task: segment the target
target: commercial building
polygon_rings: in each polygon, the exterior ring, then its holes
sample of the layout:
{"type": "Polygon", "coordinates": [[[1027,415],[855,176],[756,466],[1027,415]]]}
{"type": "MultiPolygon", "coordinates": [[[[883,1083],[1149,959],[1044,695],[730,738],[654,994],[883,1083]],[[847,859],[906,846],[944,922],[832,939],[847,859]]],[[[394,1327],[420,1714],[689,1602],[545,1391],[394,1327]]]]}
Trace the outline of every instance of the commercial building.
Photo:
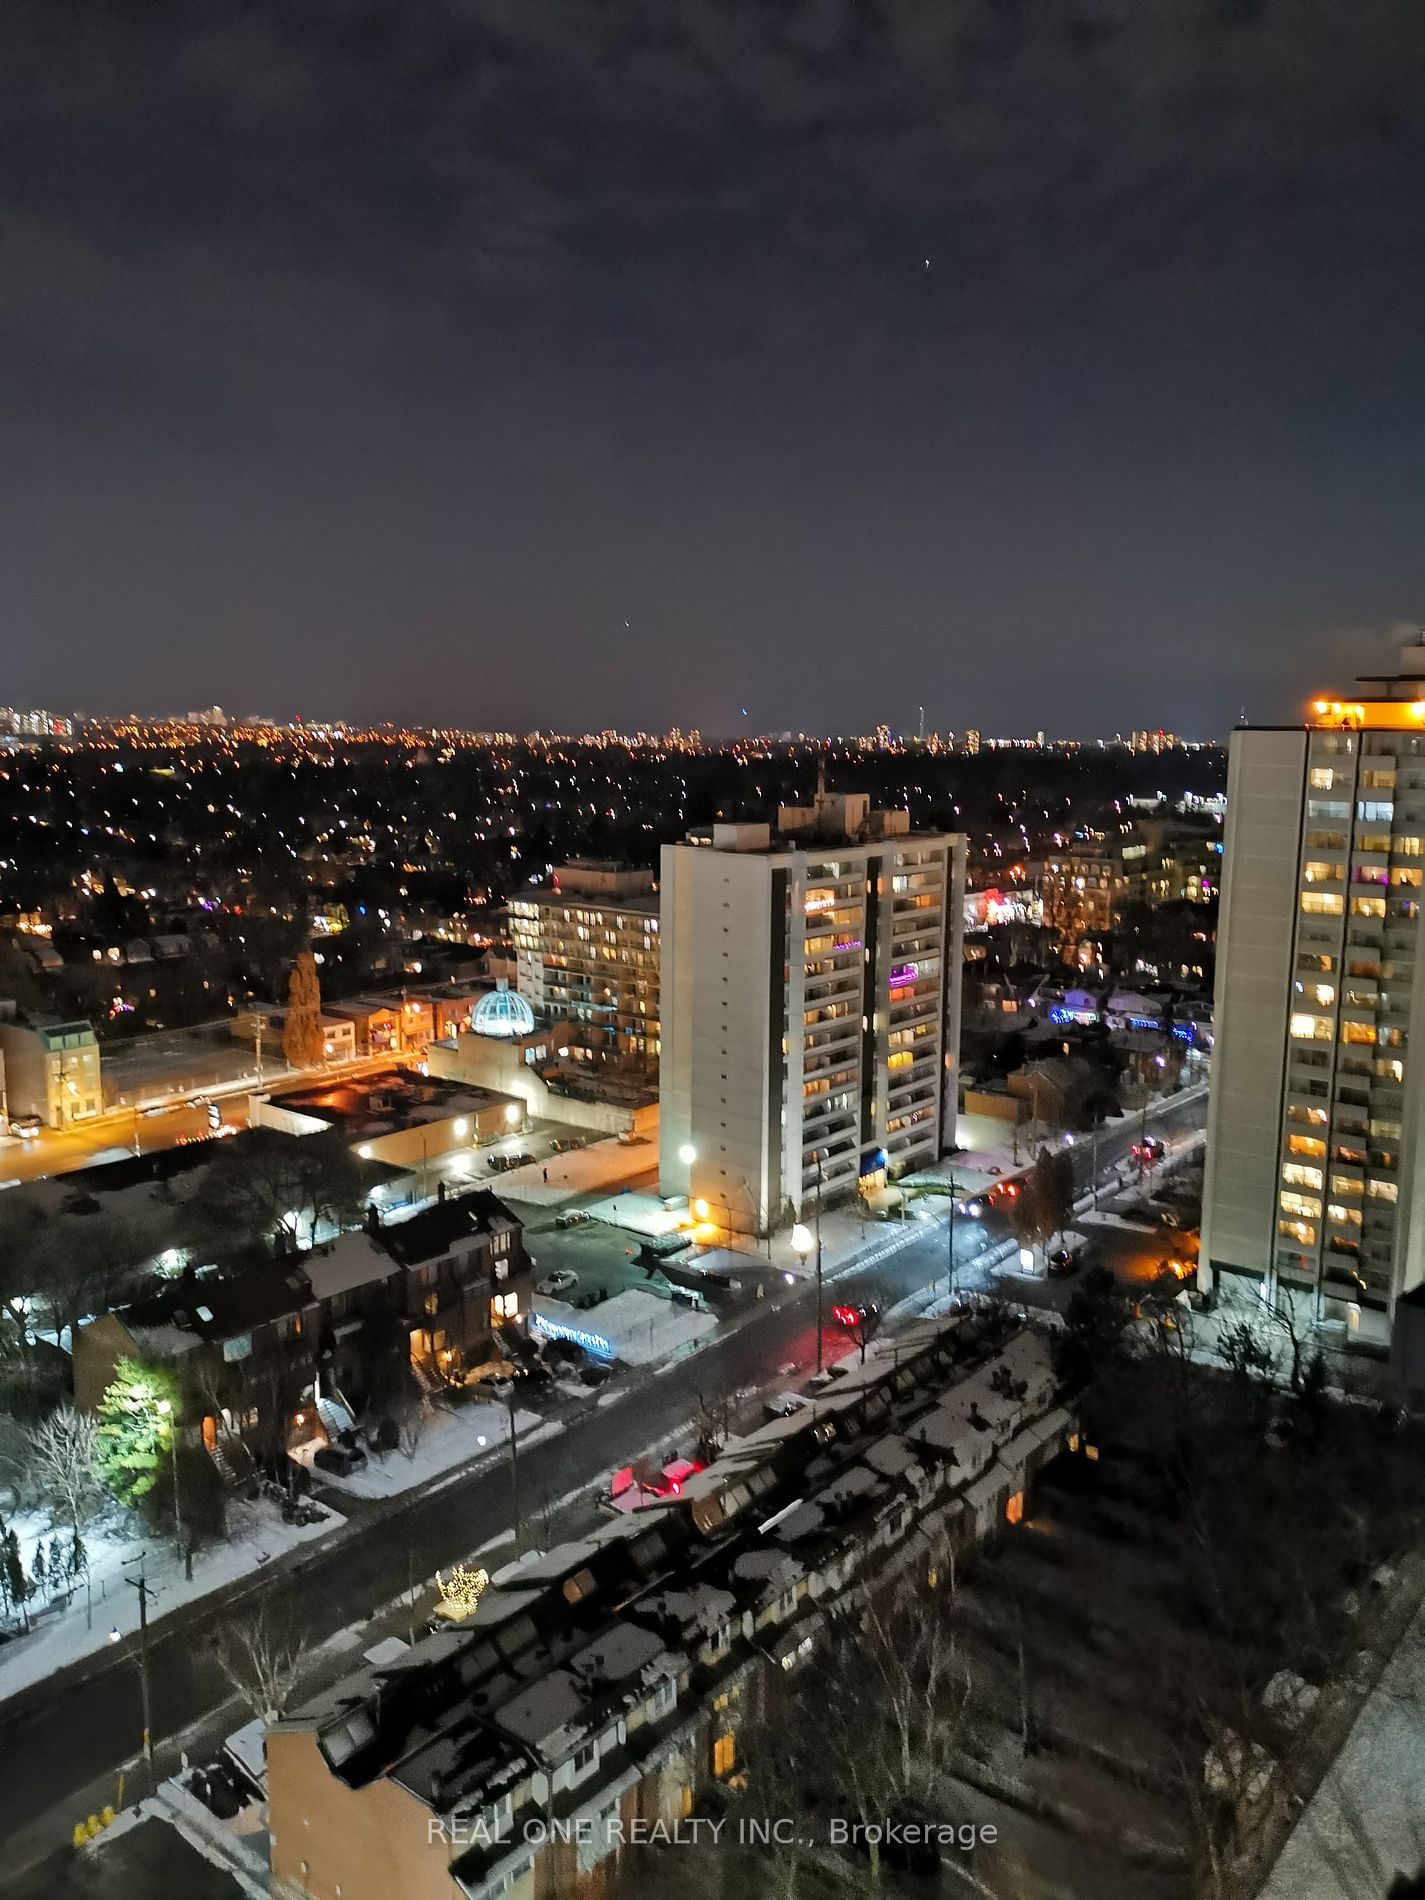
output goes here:
{"type": "Polygon", "coordinates": [[[905,811],[874,811],[864,794],[828,794],[820,788],[811,807],[782,807],[776,824],[717,823],[662,851],[662,978],[660,1088],[660,1174],[663,1192],[707,1201],[715,1219],[741,1231],[766,1232],[820,1202],[939,1157],[956,1108],[965,855],[963,834],[911,832],[905,811]]]}
{"type": "Polygon", "coordinates": [[[567,1022],[569,1061],[649,1073],[657,1067],[659,1050],[659,903],[652,871],[582,859],[555,870],[550,886],[529,886],[516,893],[509,902],[510,931],[517,952],[518,990],[539,1013],[567,1022]]]}
{"type": "Polygon", "coordinates": [[[32,1025],[7,1020],[0,1025],[0,1098],[10,1119],[37,1117],[48,1127],[62,1129],[97,1115],[102,1107],[99,1046],[93,1028],[86,1020],[32,1025]]]}
{"type": "Polygon", "coordinates": [[[316,1900],[496,1900],[571,1900],[613,1892],[632,1824],[686,1818],[705,1792],[738,1774],[768,1670],[814,1668],[819,1632],[848,1591],[915,1571],[928,1594],[953,1572],[953,1557],[998,1522],[1020,1520],[1026,1481],[1066,1444],[1073,1422],[1057,1401],[1046,1338],[993,1314],[917,1326],[832,1381],[814,1406],[737,1440],[669,1500],[616,1518],[589,1537],[507,1564],[467,1606],[472,1612],[385,1663],[369,1663],[270,1727],[265,1741],[273,1878],[316,1900]]]}
{"type": "Polygon", "coordinates": [[[279,1090],[251,1097],[250,1124],[300,1136],[339,1129],[360,1160],[402,1169],[418,1169],[435,1160],[517,1132],[526,1122],[525,1105],[520,1099],[476,1086],[393,1068],[369,1076],[279,1090]]]}
{"type": "Polygon", "coordinates": [[[1225,877],[1218,940],[1214,1062],[1200,1274],[1219,1291],[1291,1292],[1317,1322],[1339,1325],[1362,1343],[1384,1344],[1397,1300],[1425,1281],[1425,1123],[1425,984],[1418,979],[1421,900],[1425,877],[1425,645],[1402,650],[1396,675],[1362,680],[1354,701],[1315,701],[1305,728],[1241,730],[1233,735],[1229,768],[1225,877]]]}

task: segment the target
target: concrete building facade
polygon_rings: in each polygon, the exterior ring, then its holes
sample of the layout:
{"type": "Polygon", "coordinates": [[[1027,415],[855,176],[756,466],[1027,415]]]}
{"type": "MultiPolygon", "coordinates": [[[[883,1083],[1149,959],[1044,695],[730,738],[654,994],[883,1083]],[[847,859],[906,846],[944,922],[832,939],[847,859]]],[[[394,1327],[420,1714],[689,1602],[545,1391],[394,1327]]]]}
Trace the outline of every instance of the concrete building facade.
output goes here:
{"type": "Polygon", "coordinates": [[[1403,650],[1397,675],[1361,681],[1361,699],[1314,702],[1309,726],[1290,730],[1242,730],[1232,738],[1225,879],[1218,938],[1215,1051],[1201,1256],[1203,1277],[1218,1290],[1248,1287],[1271,1300],[1285,1290],[1316,1319],[1374,1346],[1386,1343],[1397,1300],[1425,1280],[1425,1170],[1421,1157],[1425,1065],[1425,984],[1417,981],[1422,889],[1425,885],[1425,645],[1403,650]]]}
{"type": "Polygon", "coordinates": [[[5,1108],[10,1119],[37,1117],[48,1127],[62,1129],[95,1116],[103,1108],[99,1046],[92,1025],[83,1020],[48,1024],[0,1023],[0,1078],[3,1082],[5,1108]]]}
{"type": "Polygon", "coordinates": [[[576,861],[555,871],[551,886],[529,886],[514,895],[509,904],[510,932],[516,948],[519,992],[535,1010],[569,1024],[568,1058],[575,1063],[607,1064],[647,1073],[656,1069],[659,1051],[659,903],[652,871],[593,861],[576,861]]]}
{"type": "Polygon", "coordinates": [[[940,1156],[956,1105],[965,854],[963,834],[910,832],[907,813],[873,811],[866,796],[819,794],[810,808],[781,808],[777,824],[716,824],[662,853],[662,1051],[660,1065],[660,1175],[663,1193],[707,1200],[715,1218],[740,1231],[767,1232],[815,1205],[940,1156]]]}

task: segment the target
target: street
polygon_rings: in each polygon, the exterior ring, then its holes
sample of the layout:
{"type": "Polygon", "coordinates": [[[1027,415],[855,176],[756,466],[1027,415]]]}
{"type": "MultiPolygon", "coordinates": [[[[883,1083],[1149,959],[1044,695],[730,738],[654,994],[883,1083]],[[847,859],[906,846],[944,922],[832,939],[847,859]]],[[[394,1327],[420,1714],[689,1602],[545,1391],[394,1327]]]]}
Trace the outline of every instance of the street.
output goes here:
{"type": "MultiPolygon", "coordinates": [[[[260,1606],[312,1648],[514,1526],[510,1468],[502,1461],[406,1496],[359,1508],[346,1496],[331,1500],[349,1518],[349,1529],[156,1627],[150,1640],[153,1717],[161,1776],[178,1765],[174,1737],[226,1702],[230,1693],[210,1647],[216,1630],[260,1606]]],[[[688,1448],[699,1394],[720,1399],[803,1380],[816,1362],[815,1282],[803,1277],[742,1308],[697,1356],[633,1376],[568,1414],[564,1431],[519,1453],[519,1484],[527,1533],[535,1514],[581,1485],[601,1479],[644,1452],[688,1448]]],[[[135,1665],[116,1651],[0,1704],[6,1773],[0,1780],[0,1838],[8,1842],[11,1869],[24,1867],[65,1843],[72,1823],[112,1798],[121,1766],[131,1794],[138,1785],[135,1752],[141,1728],[139,1684],[135,1665]]],[[[828,1277],[838,1299],[875,1297],[886,1307],[947,1276],[947,1226],[935,1222],[867,1223],[864,1257],[828,1277]]],[[[973,1260],[996,1235],[963,1216],[953,1226],[960,1284],[973,1283],[973,1260]]],[[[1139,1131],[1136,1117],[1100,1135],[1100,1173],[1110,1173],[1127,1157],[1139,1131]]],[[[1202,1127],[1206,1106],[1200,1096],[1156,1115],[1154,1129],[1168,1135],[1202,1127]]],[[[827,1358],[847,1349],[845,1336],[827,1327],[827,1358]]],[[[1090,1143],[1075,1149],[1076,1168],[1086,1186],[1090,1143]]]]}

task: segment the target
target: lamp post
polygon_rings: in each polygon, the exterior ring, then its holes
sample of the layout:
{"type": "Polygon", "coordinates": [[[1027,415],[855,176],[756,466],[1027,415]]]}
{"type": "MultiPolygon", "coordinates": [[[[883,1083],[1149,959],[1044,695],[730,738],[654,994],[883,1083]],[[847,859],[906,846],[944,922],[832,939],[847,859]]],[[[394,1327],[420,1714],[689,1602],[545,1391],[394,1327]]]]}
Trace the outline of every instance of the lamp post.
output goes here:
{"type": "Polygon", "coordinates": [[[791,1245],[804,1267],[809,1257],[815,1256],[817,1304],[816,1320],[817,1368],[819,1374],[823,1369],[823,1287],[822,1254],[819,1229],[815,1234],[799,1221],[794,1225],[791,1235],[791,1245]]]}
{"type": "Polygon", "coordinates": [[[178,1470],[176,1421],[173,1417],[173,1406],[167,1398],[157,1400],[156,1410],[161,1418],[169,1420],[169,1431],[175,1524],[175,1552],[181,1557],[183,1553],[182,1526],[178,1470]]]}
{"type": "Polygon", "coordinates": [[[955,1224],[959,1187],[952,1173],[949,1179],[949,1210],[947,1226],[947,1299],[953,1302],[955,1291],[955,1224]]]}

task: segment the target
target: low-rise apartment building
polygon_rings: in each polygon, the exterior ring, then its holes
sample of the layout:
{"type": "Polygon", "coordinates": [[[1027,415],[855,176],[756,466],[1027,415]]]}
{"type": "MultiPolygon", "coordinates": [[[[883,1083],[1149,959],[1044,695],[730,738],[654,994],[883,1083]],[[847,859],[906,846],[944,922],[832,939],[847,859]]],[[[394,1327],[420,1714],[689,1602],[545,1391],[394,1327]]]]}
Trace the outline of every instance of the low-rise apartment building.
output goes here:
{"type": "Polygon", "coordinates": [[[62,1129],[97,1115],[103,1107],[98,1041],[92,1026],[86,1021],[28,1024],[5,1020],[0,1023],[0,1071],[5,1109],[11,1119],[36,1117],[48,1127],[62,1129]]]}
{"type": "Polygon", "coordinates": [[[337,1400],[346,1423],[372,1365],[394,1328],[408,1341],[410,1361],[428,1391],[460,1382],[491,1359],[503,1359],[526,1337],[532,1304],[532,1272],[519,1219],[492,1192],[479,1191],[445,1200],[406,1219],[370,1225],[305,1254],[251,1264],[239,1271],[189,1270],[146,1300],[83,1325],[74,1343],[74,1385],[77,1405],[95,1411],[121,1357],[166,1362],[177,1371],[183,1395],[183,1426],[211,1451],[226,1473],[254,1459],[267,1463],[329,1431],[326,1401],[337,1400]]]}
{"type": "Polygon", "coordinates": [[[835,1381],[809,1409],[738,1440],[673,1498],[610,1522],[591,1536],[509,1564],[491,1579],[472,1617],[424,1638],[394,1663],[368,1665],[284,1717],[266,1735],[273,1877],[315,1900],[570,1900],[610,1892],[631,1822],[676,1821],[739,1766],[739,1730],[756,1708],[765,1671],[808,1665],[826,1615],[848,1589],[909,1566],[947,1576],[949,1554],[1022,1512],[1026,1480],[1065,1444],[1072,1421],[1058,1403],[1045,1336],[992,1315],[921,1324],[835,1381]]]}

